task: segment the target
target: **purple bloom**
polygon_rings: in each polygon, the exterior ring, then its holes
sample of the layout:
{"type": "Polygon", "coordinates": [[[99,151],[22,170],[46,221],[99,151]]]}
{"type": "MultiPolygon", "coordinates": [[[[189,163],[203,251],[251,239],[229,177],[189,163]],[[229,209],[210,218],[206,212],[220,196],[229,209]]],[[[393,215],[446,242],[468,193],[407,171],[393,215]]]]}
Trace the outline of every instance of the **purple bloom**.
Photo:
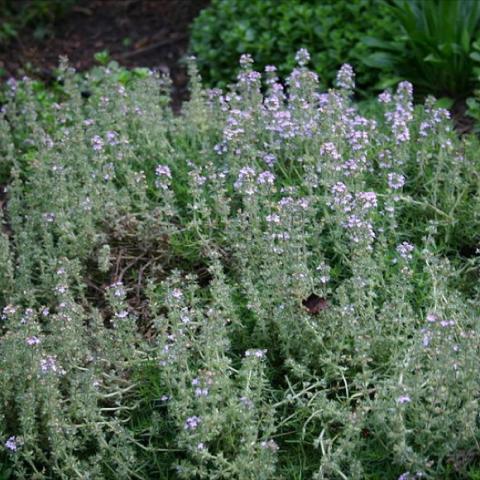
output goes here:
{"type": "Polygon", "coordinates": [[[399,254],[403,259],[407,260],[411,260],[413,257],[412,258],[412,253],[414,249],[413,245],[407,242],[403,242],[397,246],[396,249],[399,254]]]}
{"type": "Polygon", "coordinates": [[[299,49],[295,56],[295,59],[298,64],[302,67],[306,65],[310,60],[310,55],[306,48],[302,48],[300,49],[299,49]]]}
{"type": "Polygon", "coordinates": [[[202,388],[198,387],[196,388],[195,389],[195,396],[198,397],[204,397],[208,396],[209,391],[208,388],[202,388]]]}
{"type": "Polygon", "coordinates": [[[120,282],[115,282],[108,287],[108,289],[113,290],[113,296],[119,298],[123,298],[126,294],[126,292],[123,286],[123,283],[119,281],[120,282]]]}
{"type": "Polygon", "coordinates": [[[377,205],[377,197],[375,193],[376,192],[359,192],[356,196],[362,205],[363,210],[368,210],[376,207],[377,205]]]}
{"type": "Polygon", "coordinates": [[[106,138],[109,145],[114,146],[118,144],[119,143],[118,138],[119,134],[117,132],[113,131],[108,131],[106,134],[106,138]]]}
{"type": "Polygon", "coordinates": [[[405,182],[405,178],[403,175],[395,173],[389,173],[387,177],[388,179],[388,185],[392,190],[396,190],[401,188],[404,186],[405,182]]]}
{"type": "Polygon", "coordinates": [[[50,372],[62,375],[66,373],[64,369],[60,366],[57,363],[56,357],[49,355],[40,360],[40,368],[43,374],[44,373],[48,373],[50,372]]]}
{"type": "Polygon", "coordinates": [[[342,66],[337,74],[336,81],[336,85],[340,88],[346,90],[353,90],[355,86],[354,79],[355,75],[352,67],[348,64],[341,65],[342,66]]]}
{"type": "Polygon", "coordinates": [[[391,103],[392,99],[392,96],[390,92],[388,91],[384,91],[378,96],[378,100],[380,103],[384,103],[386,104],[391,103]]]}
{"type": "Polygon", "coordinates": [[[188,417],[185,422],[184,427],[185,430],[195,430],[201,422],[201,418],[200,418],[197,416],[190,416],[192,417],[188,417]]]}
{"type": "Polygon", "coordinates": [[[26,341],[27,345],[32,346],[34,346],[40,343],[41,342],[39,338],[35,336],[31,336],[26,339],[26,341]]]}
{"type": "Polygon", "coordinates": [[[264,171],[258,175],[257,182],[259,184],[264,184],[273,185],[274,181],[275,181],[275,177],[272,173],[268,171],[264,171]]]}
{"type": "Polygon", "coordinates": [[[455,322],[452,320],[443,320],[441,321],[440,322],[440,326],[443,328],[447,328],[451,326],[454,326],[455,322]]]}
{"type": "Polygon", "coordinates": [[[95,135],[91,140],[92,147],[94,151],[98,152],[103,150],[104,145],[104,141],[103,140],[99,135],[95,135]]]}
{"type": "Polygon", "coordinates": [[[48,212],[50,213],[44,213],[42,216],[44,220],[48,223],[52,223],[54,222],[56,217],[55,213],[54,213],[48,212]]]}
{"type": "Polygon", "coordinates": [[[267,352],[267,350],[265,349],[250,349],[245,352],[245,357],[249,357],[264,358],[267,352]]]}
{"type": "Polygon", "coordinates": [[[260,444],[262,448],[270,450],[275,453],[276,452],[279,450],[279,446],[278,445],[275,441],[270,439],[271,440],[266,441],[262,441],[261,444],[260,444]]]}
{"type": "Polygon", "coordinates": [[[430,332],[426,330],[423,337],[422,342],[423,347],[428,347],[432,338],[431,334],[430,332]]]}
{"type": "Polygon", "coordinates": [[[268,223],[274,223],[278,224],[280,223],[280,219],[279,215],[275,214],[269,214],[271,215],[267,215],[266,218],[265,218],[268,223]]]}
{"type": "Polygon", "coordinates": [[[165,165],[158,165],[156,168],[155,172],[157,176],[164,176],[170,179],[171,179],[171,171],[169,167],[165,165]]]}
{"type": "Polygon", "coordinates": [[[240,58],[240,62],[241,67],[246,68],[250,67],[254,62],[252,56],[249,54],[242,54],[240,58]]]}
{"type": "Polygon", "coordinates": [[[271,154],[265,154],[263,157],[263,161],[270,167],[272,167],[276,161],[276,159],[275,155],[271,154]]]}
{"type": "Polygon", "coordinates": [[[183,297],[183,293],[180,289],[176,288],[174,288],[171,292],[171,296],[176,299],[181,299],[183,297]]]}
{"type": "Polygon", "coordinates": [[[9,450],[14,452],[16,451],[18,447],[16,437],[14,436],[12,436],[8,438],[8,439],[5,443],[5,448],[9,449],[9,450]]]}
{"type": "Polygon", "coordinates": [[[411,400],[410,396],[406,395],[402,395],[396,399],[398,404],[403,404],[411,402],[411,400]]]}
{"type": "MultiPolygon", "coordinates": [[[[237,179],[234,184],[234,188],[237,190],[241,189],[244,185],[250,183],[253,179],[255,175],[255,170],[251,167],[247,166],[240,169],[237,179]]],[[[245,193],[249,195],[255,193],[255,188],[251,184],[245,189],[245,193]]]]}

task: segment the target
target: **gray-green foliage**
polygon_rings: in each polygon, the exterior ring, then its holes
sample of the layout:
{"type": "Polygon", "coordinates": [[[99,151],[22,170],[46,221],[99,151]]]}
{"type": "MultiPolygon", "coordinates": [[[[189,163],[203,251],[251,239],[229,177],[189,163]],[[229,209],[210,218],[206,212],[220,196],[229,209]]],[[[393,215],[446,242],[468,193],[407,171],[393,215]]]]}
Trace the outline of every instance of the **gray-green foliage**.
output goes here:
{"type": "Polygon", "coordinates": [[[380,117],[362,117],[351,102],[353,71],[346,65],[337,76],[338,89],[319,93],[317,76],[307,69],[308,53],[300,51],[286,91],[270,70],[263,88],[248,56],[243,57],[239,82],[227,92],[203,89],[192,64],[192,97],[177,118],[168,107],[168,81],[154,74],[127,76],[114,64],[95,70],[86,81],[93,95],[81,98],[78,77],[63,64],[63,94],[58,104],[39,103],[29,79],[11,85],[10,100],[1,113],[3,170],[10,172],[1,238],[0,290],[3,307],[0,349],[0,428],[2,473],[13,478],[113,479],[154,478],[212,479],[335,478],[457,478],[473,471],[478,453],[478,289],[476,285],[479,191],[477,139],[456,137],[447,115],[430,98],[424,107],[413,107],[411,85],[404,83],[379,97],[380,117]]]}

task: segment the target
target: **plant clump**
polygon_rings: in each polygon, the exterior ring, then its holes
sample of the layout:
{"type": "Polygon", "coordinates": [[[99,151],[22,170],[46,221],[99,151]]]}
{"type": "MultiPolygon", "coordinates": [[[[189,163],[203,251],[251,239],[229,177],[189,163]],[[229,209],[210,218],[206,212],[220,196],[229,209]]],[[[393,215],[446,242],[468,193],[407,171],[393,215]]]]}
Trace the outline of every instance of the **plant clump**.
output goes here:
{"type": "Polygon", "coordinates": [[[468,478],[478,472],[479,410],[478,212],[480,206],[478,140],[472,137],[457,138],[446,110],[436,108],[434,98],[414,108],[412,86],[406,81],[378,96],[379,116],[363,116],[351,100],[356,78],[349,64],[339,69],[334,90],[321,91],[317,74],[308,68],[309,54],[302,49],[285,85],[280,82],[273,66],[257,73],[250,55],[243,56],[237,82],[225,90],[203,88],[193,60],[190,64],[191,98],[178,117],[169,110],[168,79],[144,70],[128,75],[112,62],[83,79],[64,63],[60,67],[62,90],[45,102],[29,79],[11,81],[0,116],[1,172],[7,194],[2,213],[0,280],[0,475],[22,479],[132,479],[143,478],[224,479],[468,478]],[[86,98],[80,94],[86,84],[91,94],[86,98]]]}

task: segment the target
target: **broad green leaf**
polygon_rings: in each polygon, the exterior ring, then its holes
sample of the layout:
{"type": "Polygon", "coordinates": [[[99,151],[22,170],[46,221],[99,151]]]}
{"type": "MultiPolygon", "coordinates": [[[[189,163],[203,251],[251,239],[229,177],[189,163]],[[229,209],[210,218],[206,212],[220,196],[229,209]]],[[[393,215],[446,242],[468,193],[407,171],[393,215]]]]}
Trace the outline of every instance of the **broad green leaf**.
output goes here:
{"type": "Polygon", "coordinates": [[[399,51],[404,47],[400,43],[396,43],[392,41],[387,41],[374,37],[363,37],[361,40],[363,44],[369,47],[377,48],[382,49],[394,51],[399,51]]]}
{"type": "Polygon", "coordinates": [[[424,57],[424,61],[430,63],[434,63],[438,64],[442,63],[442,61],[436,54],[432,53],[424,57]]]}
{"type": "Polygon", "coordinates": [[[438,108],[450,109],[452,107],[454,103],[454,99],[447,97],[442,97],[435,102],[435,107],[438,108]]]}
{"type": "Polygon", "coordinates": [[[478,52],[473,52],[470,54],[470,58],[475,61],[480,62],[480,53],[478,52]]]}
{"type": "Polygon", "coordinates": [[[389,53],[383,52],[376,52],[363,59],[363,63],[368,66],[375,68],[393,68],[395,64],[395,57],[389,53]]]}

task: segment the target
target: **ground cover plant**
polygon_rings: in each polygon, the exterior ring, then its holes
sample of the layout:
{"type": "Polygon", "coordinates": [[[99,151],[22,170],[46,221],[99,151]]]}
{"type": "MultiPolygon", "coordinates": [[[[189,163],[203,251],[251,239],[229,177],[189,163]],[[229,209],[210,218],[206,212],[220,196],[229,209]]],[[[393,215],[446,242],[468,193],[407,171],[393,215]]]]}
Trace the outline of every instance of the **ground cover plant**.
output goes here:
{"type": "Polygon", "coordinates": [[[413,106],[411,85],[405,82],[378,97],[379,115],[361,116],[351,99],[355,74],[348,64],[337,73],[337,89],[321,92],[317,75],[308,69],[309,54],[301,49],[286,85],[279,83],[273,65],[258,74],[249,56],[243,56],[237,83],[225,91],[204,89],[191,62],[191,99],[178,117],[169,110],[168,79],[142,69],[128,75],[115,64],[100,67],[82,79],[63,63],[57,92],[40,94],[31,80],[10,81],[0,120],[1,173],[6,190],[2,213],[0,295],[3,308],[0,326],[0,471],[3,478],[28,479],[274,479],[360,479],[479,478],[479,311],[478,313],[479,149],[476,137],[456,137],[446,111],[438,108],[430,97],[423,106],[413,106]]]}

